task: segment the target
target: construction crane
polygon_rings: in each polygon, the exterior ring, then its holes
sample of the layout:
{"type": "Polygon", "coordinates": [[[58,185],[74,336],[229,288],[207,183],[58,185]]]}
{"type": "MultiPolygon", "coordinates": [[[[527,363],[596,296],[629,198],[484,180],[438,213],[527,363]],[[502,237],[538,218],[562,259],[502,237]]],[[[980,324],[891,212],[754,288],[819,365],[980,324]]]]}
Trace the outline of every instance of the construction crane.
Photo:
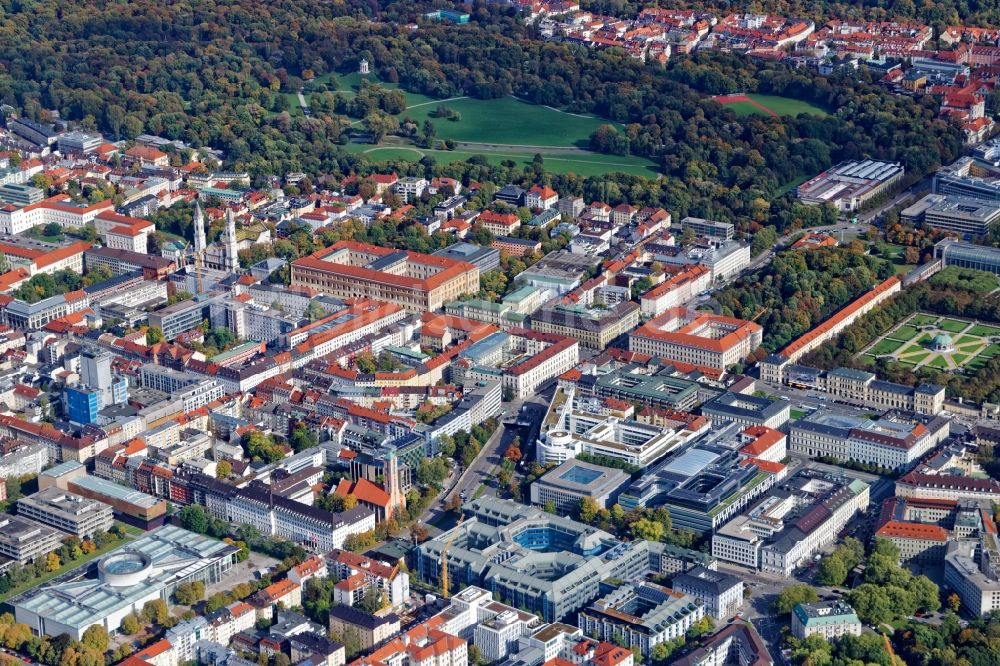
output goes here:
{"type": "Polygon", "coordinates": [[[455,532],[448,540],[442,549],[441,553],[440,568],[441,566],[440,577],[442,590],[441,595],[443,599],[449,599],[449,593],[448,564],[447,556],[448,550],[459,534],[458,528],[463,521],[465,516],[463,514],[455,525],[455,532]]]}

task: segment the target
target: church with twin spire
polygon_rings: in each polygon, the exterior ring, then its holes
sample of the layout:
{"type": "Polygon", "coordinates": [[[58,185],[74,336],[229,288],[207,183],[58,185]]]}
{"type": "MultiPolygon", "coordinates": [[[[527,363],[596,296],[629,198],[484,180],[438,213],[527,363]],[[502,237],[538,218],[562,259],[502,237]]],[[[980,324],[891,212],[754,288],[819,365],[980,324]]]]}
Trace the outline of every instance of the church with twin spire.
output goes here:
{"type": "Polygon", "coordinates": [[[207,243],[204,215],[200,203],[196,201],[196,205],[194,213],[194,252],[203,267],[231,272],[237,272],[239,268],[238,247],[234,212],[230,209],[226,209],[226,224],[222,235],[217,242],[207,243]]]}

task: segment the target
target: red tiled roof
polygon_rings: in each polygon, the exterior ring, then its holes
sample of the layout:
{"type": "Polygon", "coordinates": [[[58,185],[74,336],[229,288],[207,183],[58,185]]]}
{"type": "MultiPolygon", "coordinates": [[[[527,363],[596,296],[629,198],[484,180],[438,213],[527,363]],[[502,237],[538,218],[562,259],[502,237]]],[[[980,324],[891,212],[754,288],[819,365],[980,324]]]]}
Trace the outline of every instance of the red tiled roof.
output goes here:
{"type": "Polygon", "coordinates": [[[723,352],[733,347],[742,340],[762,330],[759,324],[734,318],[695,312],[689,315],[687,308],[682,306],[669,309],[661,315],[635,330],[632,335],[691,347],[695,347],[716,352],[723,352]],[[715,323],[733,326],[734,330],[719,338],[703,337],[692,332],[702,325],[715,323]],[[679,317],[694,317],[674,331],[663,331],[661,327],[665,323],[679,317]]]}
{"type": "Polygon", "coordinates": [[[800,337],[779,352],[783,356],[791,356],[816,338],[825,336],[836,326],[849,317],[853,315],[872,301],[896,285],[900,284],[900,280],[894,276],[889,278],[843,308],[831,317],[809,332],[800,337]]]}
{"type": "Polygon", "coordinates": [[[948,540],[948,530],[938,525],[890,520],[881,526],[876,532],[876,536],[888,538],[900,538],[937,541],[944,542],[948,540]]]}

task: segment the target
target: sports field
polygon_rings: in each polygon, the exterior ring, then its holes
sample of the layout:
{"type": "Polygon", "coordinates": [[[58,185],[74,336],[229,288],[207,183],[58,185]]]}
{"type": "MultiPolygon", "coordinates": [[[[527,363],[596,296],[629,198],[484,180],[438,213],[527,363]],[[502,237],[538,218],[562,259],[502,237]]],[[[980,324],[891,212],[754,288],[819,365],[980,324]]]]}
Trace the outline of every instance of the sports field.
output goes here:
{"type": "Polygon", "coordinates": [[[725,95],[715,97],[716,101],[731,109],[739,116],[761,115],[784,116],[796,116],[802,113],[807,113],[820,116],[828,115],[827,111],[820,107],[811,103],[780,96],[752,93],[747,94],[725,95]]]}
{"type": "Polygon", "coordinates": [[[991,358],[1000,352],[1000,344],[994,343],[992,337],[1000,337],[1000,328],[965,319],[941,316],[925,313],[918,313],[913,315],[901,325],[891,330],[868,347],[859,357],[862,362],[873,363],[877,357],[888,356],[900,363],[913,368],[926,367],[942,370],[976,372],[991,358]]]}
{"type": "MultiPolygon", "coordinates": [[[[610,155],[582,151],[578,153],[553,155],[542,152],[545,169],[554,173],[572,173],[583,177],[598,176],[614,172],[653,178],[657,175],[656,164],[641,157],[610,155]]],[[[346,151],[363,154],[374,162],[382,163],[397,160],[416,162],[426,156],[431,156],[440,163],[463,162],[468,160],[474,155],[484,156],[489,164],[497,165],[506,160],[512,160],[522,167],[530,164],[534,156],[533,152],[524,151],[478,152],[462,150],[451,151],[426,149],[409,146],[398,146],[359,144],[345,145],[346,151]]]]}

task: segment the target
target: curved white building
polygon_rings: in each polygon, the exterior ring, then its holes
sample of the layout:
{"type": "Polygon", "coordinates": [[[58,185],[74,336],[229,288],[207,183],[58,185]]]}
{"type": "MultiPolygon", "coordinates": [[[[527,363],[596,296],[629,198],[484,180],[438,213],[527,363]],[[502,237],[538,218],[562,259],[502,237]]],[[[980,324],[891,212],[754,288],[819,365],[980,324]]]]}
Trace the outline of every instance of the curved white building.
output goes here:
{"type": "MultiPolygon", "coordinates": [[[[103,557],[96,566],[96,577],[86,577],[42,587],[36,592],[13,602],[17,622],[28,624],[34,634],[56,636],[66,633],[78,641],[89,626],[100,624],[110,633],[118,632],[124,617],[133,612],[140,611],[146,602],[156,599],[168,600],[178,585],[186,582],[201,581],[208,583],[218,582],[235,565],[237,549],[225,543],[170,525],[166,525],[135,540],[103,557]]],[[[83,577],[88,566],[78,570],[83,577]]]]}

